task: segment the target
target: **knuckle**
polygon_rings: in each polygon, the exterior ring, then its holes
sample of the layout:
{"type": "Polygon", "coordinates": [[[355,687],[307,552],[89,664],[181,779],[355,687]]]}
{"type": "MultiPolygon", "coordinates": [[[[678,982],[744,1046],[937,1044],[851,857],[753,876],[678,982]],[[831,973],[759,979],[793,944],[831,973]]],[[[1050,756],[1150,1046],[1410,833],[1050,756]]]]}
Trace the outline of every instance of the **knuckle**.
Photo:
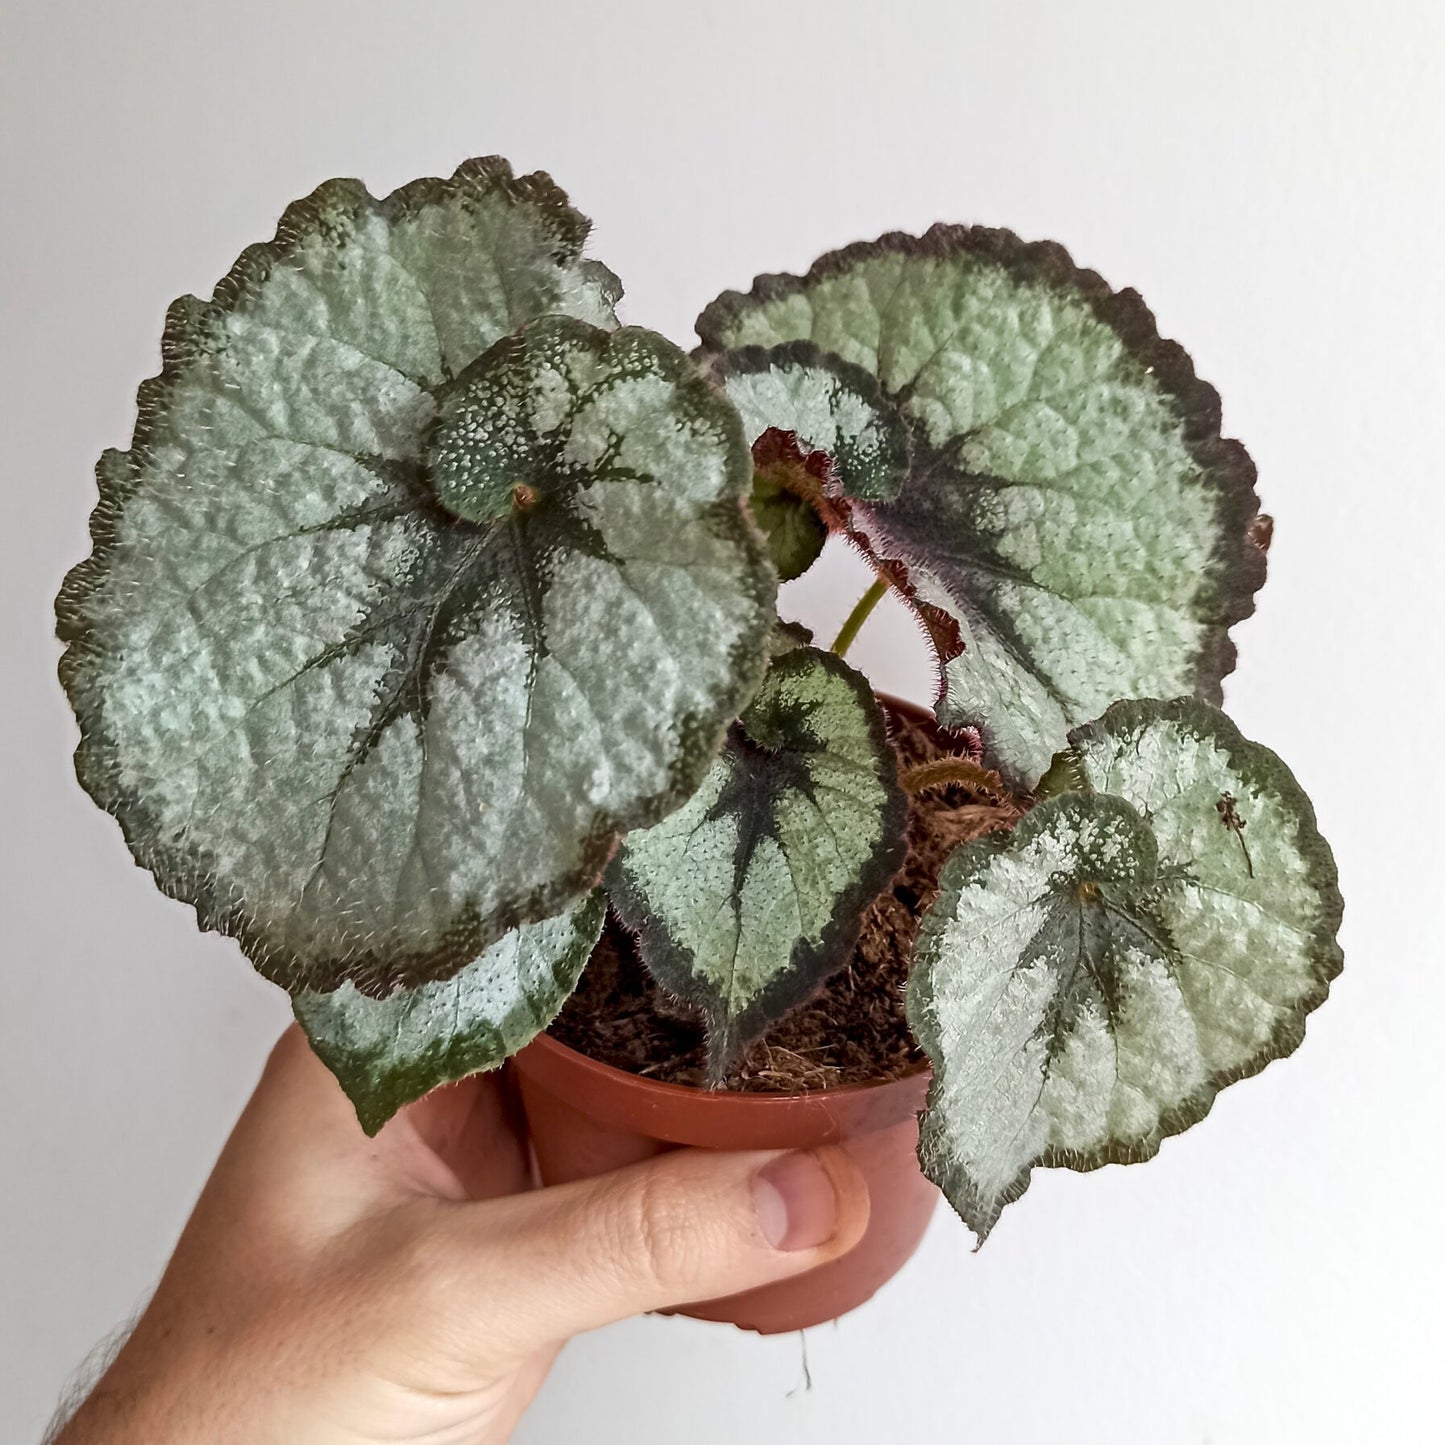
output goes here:
{"type": "Polygon", "coordinates": [[[642,1271],[651,1283],[664,1290],[690,1276],[700,1253],[694,1201],[680,1182],[667,1170],[647,1170],[640,1175],[634,1187],[626,1192],[620,1231],[628,1266],[634,1271],[642,1271]]]}

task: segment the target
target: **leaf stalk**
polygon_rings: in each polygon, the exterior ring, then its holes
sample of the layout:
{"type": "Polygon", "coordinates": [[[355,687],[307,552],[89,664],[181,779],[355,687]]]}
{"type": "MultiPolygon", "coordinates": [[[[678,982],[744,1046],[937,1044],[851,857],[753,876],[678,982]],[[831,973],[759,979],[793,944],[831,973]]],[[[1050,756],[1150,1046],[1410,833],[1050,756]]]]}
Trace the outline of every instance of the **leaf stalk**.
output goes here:
{"type": "Polygon", "coordinates": [[[929,789],[957,784],[993,799],[997,807],[1015,817],[1021,813],[1017,800],[996,771],[984,767],[970,758],[956,756],[942,758],[919,764],[905,770],[900,777],[900,785],[911,796],[929,789]]]}
{"type": "Polygon", "coordinates": [[[880,574],[854,606],[839,631],[830,650],[839,657],[844,657],[867,619],[890,586],[887,580],[880,574]]]}

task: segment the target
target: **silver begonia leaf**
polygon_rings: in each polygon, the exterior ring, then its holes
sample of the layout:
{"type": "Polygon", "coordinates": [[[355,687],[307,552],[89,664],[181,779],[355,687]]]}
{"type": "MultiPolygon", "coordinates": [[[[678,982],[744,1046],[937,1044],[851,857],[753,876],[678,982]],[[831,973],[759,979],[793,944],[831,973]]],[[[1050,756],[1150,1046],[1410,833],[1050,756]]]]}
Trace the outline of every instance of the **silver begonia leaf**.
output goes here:
{"type": "Polygon", "coordinates": [[[1342,910],[1334,861],[1303,792],[1275,753],[1245,740],[1222,714],[1194,699],[1122,703],[1071,735],[1075,777],[1082,788],[1037,804],[1009,835],[984,838],[957,850],[942,870],[939,896],[924,919],[907,999],[910,1024],[935,1067],[919,1148],[922,1163],[981,1242],[1039,1165],[1085,1169],[1152,1158],[1163,1140],[1203,1118],[1220,1089],[1294,1050],[1342,963],[1336,936],[1342,910]]]}
{"type": "Polygon", "coordinates": [[[807,999],[852,952],[863,912],[902,864],[907,807],[883,716],[864,679],[835,656],[800,644],[776,657],[760,688],[696,794],[662,823],[628,835],[606,875],[606,887],[622,920],[637,932],[643,960],[665,989],[699,1008],[708,1020],[709,1074],[718,1083],[743,1046],[786,1010],[807,999]]]}
{"type": "Polygon", "coordinates": [[[1137,292],[1111,290],[1097,274],[1077,268],[1062,247],[983,227],[937,226],[921,237],[894,234],[823,256],[805,276],[761,276],[749,294],[725,293],[698,320],[703,355],[743,414],[750,440],[770,428],[796,432],[804,445],[835,452],[841,489],[856,502],[852,519],[879,555],[906,563],[918,599],[951,613],[962,631],[963,651],[946,663],[940,722],[980,727],[993,760],[1014,782],[1036,782],[1071,726],[1097,715],[1113,698],[1193,693],[1215,704],[1235,653],[1227,629],[1251,612],[1265,557],[1250,531],[1258,510],[1252,463],[1239,443],[1221,438],[1219,400],[1177,344],[1162,339],[1137,292]]]}
{"type": "Polygon", "coordinates": [[[571,993],[600,934],[605,912],[605,897],[597,889],[579,909],[508,932],[451,978],[400,990],[386,999],[368,998],[349,981],[331,993],[302,993],[293,999],[293,1010],[317,1054],[339,1079],[367,1133],[374,1134],[398,1110],[437,1087],[496,1067],[549,1026],[571,993]]]}
{"type": "Polygon", "coordinates": [[[580,255],[588,224],[545,176],[514,178],[503,162],[484,161],[375,201],[356,181],[332,181],[285,213],[273,243],[248,249],[208,303],[187,297],[170,308],[160,375],[142,386],[134,446],[101,459],[92,556],[69,575],[57,605],[64,680],[81,726],[77,773],[166,893],[195,905],[201,925],[235,935],[262,971],[294,992],[331,990],[348,980],[372,997],[455,973],[513,928],[575,907],[595,884],[622,830],[656,821],[693,791],[762,673],[776,581],[743,504],[752,472],[737,416],[680,351],[646,331],[610,331],[616,280],[580,255]]]}

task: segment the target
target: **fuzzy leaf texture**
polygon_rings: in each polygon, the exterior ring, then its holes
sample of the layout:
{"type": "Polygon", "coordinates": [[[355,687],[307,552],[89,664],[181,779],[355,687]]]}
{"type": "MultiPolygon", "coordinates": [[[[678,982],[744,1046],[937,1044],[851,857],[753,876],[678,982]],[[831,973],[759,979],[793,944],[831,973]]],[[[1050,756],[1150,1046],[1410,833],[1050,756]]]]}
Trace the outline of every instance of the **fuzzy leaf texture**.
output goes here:
{"type": "Polygon", "coordinates": [[[451,978],[400,990],[386,999],[369,999],[348,982],[332,993],[302,993],[293,1000],[293,1010],[318,1056],[332,1070],[355,1107],[364,1131],[373,1136],[397,1110],[444,1084],[496,1067],[548,1027],[574,989],[601,931],[606,901],[599,889],[578,910],[512,930],[451,978]]]}
{"type": "Polygon", "coordinates": [[[1036,781],[1072,726],[1097,715],[1115,698],[1193,693],[1215,704],[1235,653],[1227,629],[1251,611],[1265,556],[1249,532],[1258,509],[1252,464],[1240,444],[1221,438],[1219,400],[1177,344],[1159,338],[1152,315],[1134,291],[1115,292],[1052,243],[1027,244],[1006,230],[938,226],[922,237],[893,234],[822,257],[805,276],[764,276],[747,295],[726,292],[698,319],[704,354],[744,418],[750,441],[771,427],[796,432],[804,445],[833,452],[843,494],[856,500],[854,522],[878,556],[906,564],[919,600],[949,612],[962,631],[963,651],[944,663],[946,691],[936,711],[944,726],[978,725],[992,759],[1015,784],[1036,781]]]}
{"type": "Polygon", "coordinates": [[[1294,1050],[1342,963],[1336,937],[1342,910],[1334,861],[1303,792],[1275,753],[1245,740],[1223,714],[1193,699],[1123,703],[1070,736],[1081,788],[1036,805],[1009,836],[985,838],[958,850],[944,867],[937,899],[923,921],[907,1000],[910,1023],[935,1068],[919,1144],[922,1165],[982,1242],[1039,1165],[1085,1169],[1152,1158],[1163,1139],[1203,1119],[1220,1089],[1294,1050]]]}
{"type": "Polygon", "coordinates": [[[201,925],[237,936],[259,969],[294,992],[331,990],[348,981],[371,997],[452,975],[515,927],[577,906],[596,883],[621,831],[654,822],[694,790],[761,674],[776,585],[761,540],[741,509],[752,475],[737,417],[671,344],[641,330],[612,331],[616,279],[580,254],[588,226],[546,176],[515,177],[495,159],[375,200],[355,181],[331,181],[284,213],[274,242],[247,250],[207,303],[188,297],[170,308],[160,375],[142,386],[133,449],[101,459],[92,556],[69,575],[57,605],[64,680],[81,726],[77,773],[166,893],[195,905],[201,925]]]}
{"type": "Polygon", "coordinates": [[[813,499],[822,496],[825,479],[830,475],[831,463],[824,452],[803,455],[790,435],[770,430],[755,441],[752,450],[754,474],[750,503],[751,513],[767,540],[770,556],[781,582],[792,581],[808,570],[822,552],[829,530],[813,499]]]}
{"type": "Polygon", "coordinates": [[[664,987],[701,1010],[707,1019],[710,1076],[716,1084],[743,1048],[773,1020],[810,996],[851,953],[864,910],[902,864],[907,807],[882,715],[863,678],[834,656],[801,645],[780,655],[695,796],[660,824],[628,835],[605,880],[621,919],[638,933],[642,959],[664,987]]]}

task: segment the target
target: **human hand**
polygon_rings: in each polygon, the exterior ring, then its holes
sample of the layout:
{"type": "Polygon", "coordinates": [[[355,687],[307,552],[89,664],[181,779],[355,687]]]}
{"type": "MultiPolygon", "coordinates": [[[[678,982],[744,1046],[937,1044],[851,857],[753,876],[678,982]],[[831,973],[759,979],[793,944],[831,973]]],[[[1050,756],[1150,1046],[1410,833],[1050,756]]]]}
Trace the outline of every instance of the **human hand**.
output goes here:
{"type": "Polygon", "coordinates": [[[845,1155],[830,1149],[808,1154],[675,1152],[598,1179],[541,1190],[532,1188],[524,1128],[497,1074],[482,1075],[442,1090],[403,1111],[373,1139],[366,1139],[339,1087],[293,1027],[279,1041],[196,1206],[160,1285],[129,1341],[55,1445],[470,1445],[505,1441],[569,1336],[636,1313],[729,1294],[799,1273],[847,1252],[867,1225],[867,1190],[845,1155]]]}

